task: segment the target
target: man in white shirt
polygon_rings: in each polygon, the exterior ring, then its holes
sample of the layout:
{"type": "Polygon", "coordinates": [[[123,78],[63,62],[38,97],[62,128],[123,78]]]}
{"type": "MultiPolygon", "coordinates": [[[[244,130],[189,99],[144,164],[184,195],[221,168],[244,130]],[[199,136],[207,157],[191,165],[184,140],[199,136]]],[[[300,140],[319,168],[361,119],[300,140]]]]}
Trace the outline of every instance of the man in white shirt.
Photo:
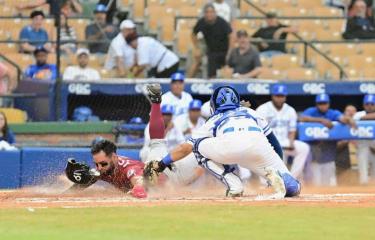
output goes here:
{"type": "Polygon", "coordinates": [[[136,33],[132,33],[127,36],[125,40],[136,52],[136,58],[137,68],[134,68],[132,72],[136,78],[141,75],[145,69],[148,69],[148,73],[149,77],[162,78],[168,78],[174,73],[178,71],[179,63],[179,59],[177,55],[167,48],[160,42],[150,37],[138,37],[136,33]]]}
{"type": "Polygon", "coordinates": [[[193,100],[192,96],[188,93],[184,91],[184,82],[185,78],[184,74],[178,72],[171,75],[171,82],[170,86],[171,90],[162,95],[162,105],[172,105],[174,108],[174,116],[176,117],[182,115],[186,115],[187,114],[190,102],[193,100]]]}
{"type": "Polygon", "coordinates": [[[231,22],[232,15],[231,14],[231,8],[229,4],[223,0],[216,0],[212,3],[218,16],[222,17],[225,20],[229,23],[231,22]]]}
{"type": "Polygon", "coordinates": [[[78,62],[78,66],[70,66],[65,69],[63,76],[63,80],[66,81],[97,81],[101,79],[99,72],[95,69],[88,67],[89,61],[89,56],[90,54],[88,49],[84,48],[79,48],[76,53],[78,62]]]}
{"type": "Polygon", "coordinates": [[[295,109],[286,103],[287,90],[285,85],[277,84],[271,88],[271,100],[259,106],[256,111],[268,121],[284,151],[284,162],[291,156],[294,157],[293,163],[291,167],[291,173],[293,177],[301,179],[305,164],[310,152],[310,146],[302,141],[296,140],[297,116],[295,109]]]}
{"type": "Polygon", "coordinates": [[[189,139],[194,132],[201,127],[205,122],[205,118],[201,117],[201,113],[202,101],[198,100],[194,100],[190,102],[189,107],[188,116],[184,115],[180,115],[180,116],[174,119],[174,122],[177,127],[182,131],[185,137],[185,139],[189,139]]]}
{"type": "Polygon", "coordinates": [[[116,69],[119,77],[126,76],[128,70],[135,65],[135,50],[126,43],[125,38],[130,34],[136,32],[136,25],[130,20],[125,20],[121,22],[120,27],[121,32],[112,40],[110,46],[108,50],[107,57],[105,65],[105,69],[109,70],[116,69]]]}
{"type": "MultiPolygon", "coordinates": [[[[361,184],[368,184],[369,180],[369,172],[368,169],[371,164],[371,168],[370,175],[375,178],[375,140],[361,140],[357,142],[357,155],[359,174],[359,179],[361,184]]],[[[375,95],[371,94],[364,96],[363,105],[364,110],[356,113],[353,117],[353,119],[358,121],[375,120],[375,95]]]]}

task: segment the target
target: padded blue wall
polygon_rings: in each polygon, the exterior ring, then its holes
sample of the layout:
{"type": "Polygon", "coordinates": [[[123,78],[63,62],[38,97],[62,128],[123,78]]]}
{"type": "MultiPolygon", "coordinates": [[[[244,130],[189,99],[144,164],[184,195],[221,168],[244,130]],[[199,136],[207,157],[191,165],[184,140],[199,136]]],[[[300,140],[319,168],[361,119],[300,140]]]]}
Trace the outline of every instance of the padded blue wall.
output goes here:
{"type": "MultiPolygon", "coordinates": [[[[89,148],[25,148],[20,151],[0,151],[0,188],[14,188],[52,182],[56,176],[64,173],[65,166],[67,158],[73,157],[78,161],[86,162],[93,167],[92,159],[89,148]]],[[[118,154],[138,160],[139,158],[139,150],[119,150],[118,154]]]]}

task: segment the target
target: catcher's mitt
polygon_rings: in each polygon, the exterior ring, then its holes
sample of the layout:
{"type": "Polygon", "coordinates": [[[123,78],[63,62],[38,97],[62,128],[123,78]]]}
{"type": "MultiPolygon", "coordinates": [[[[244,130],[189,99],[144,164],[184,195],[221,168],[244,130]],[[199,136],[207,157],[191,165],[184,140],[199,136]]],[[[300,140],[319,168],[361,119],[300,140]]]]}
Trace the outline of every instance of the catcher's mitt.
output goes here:
{"type": "Polygon", "coordinates": [[[69,158],[66,166],[65,171],[67,178],[71,181],[77,184],[88,185],[95,183],[100,175],[98,171],[94,169],[90,169],[90,168],[87,164],[83,163],[75,162],[77,161],[73,158],[69,158]]]}
{"type": "Polygon", "coordinates": [[[161,161],[152,160],[152,161],[146,163],[144,169],[144,174],[143,174],[145,179],[152,184],[156,184],[158,179],[159,173],[163,172],[167,166],[161,161]]]}

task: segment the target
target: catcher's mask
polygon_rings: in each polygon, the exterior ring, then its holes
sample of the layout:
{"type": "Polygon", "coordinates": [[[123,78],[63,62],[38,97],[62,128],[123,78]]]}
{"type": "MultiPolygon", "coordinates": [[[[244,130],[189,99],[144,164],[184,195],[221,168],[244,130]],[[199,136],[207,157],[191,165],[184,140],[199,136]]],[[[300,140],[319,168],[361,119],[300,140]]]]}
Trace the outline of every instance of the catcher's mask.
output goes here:
{"type": "Polygon", "coordinates": [[[225,111],[234,109],[240,107],[240,97],[236,90],[232,87],[228,86],[222,86],[217,88],[216,88],[214,92],[211,97],[210,102],[212,113],[217,114],[215,113],[221,112],[225,112],[225,111]]]}

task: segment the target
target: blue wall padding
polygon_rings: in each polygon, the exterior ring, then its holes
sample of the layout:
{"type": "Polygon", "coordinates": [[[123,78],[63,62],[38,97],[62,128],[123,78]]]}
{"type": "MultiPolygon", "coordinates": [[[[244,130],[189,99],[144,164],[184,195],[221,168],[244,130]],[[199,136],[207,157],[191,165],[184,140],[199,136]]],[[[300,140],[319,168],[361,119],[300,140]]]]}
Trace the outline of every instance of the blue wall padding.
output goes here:
{"type": "Polygon", "coordinates": [[[18,149],[14,151],[0,151],[0,189],[7,189],[18,188],[20,185],[20,167],[21,169],[20,160],[21,153],[18,149]]]}
{"type": "MultiPolygon", "coordinates": [[[[68,158],[72,157],[81,162],[85,162],[94,167],[92,159],[89,148],[28,148],[24,147],[22,152],[21,161],[22,166],[21,181],[21,186],[37,185],[38,184],[53,182],[56,176],[64,173],[66,162],[68,158]]],[[[118,153],[120,155],[126,156],[130,158],[138,160],[139,158],[139,150],[119,150],[118,153]]]]}

